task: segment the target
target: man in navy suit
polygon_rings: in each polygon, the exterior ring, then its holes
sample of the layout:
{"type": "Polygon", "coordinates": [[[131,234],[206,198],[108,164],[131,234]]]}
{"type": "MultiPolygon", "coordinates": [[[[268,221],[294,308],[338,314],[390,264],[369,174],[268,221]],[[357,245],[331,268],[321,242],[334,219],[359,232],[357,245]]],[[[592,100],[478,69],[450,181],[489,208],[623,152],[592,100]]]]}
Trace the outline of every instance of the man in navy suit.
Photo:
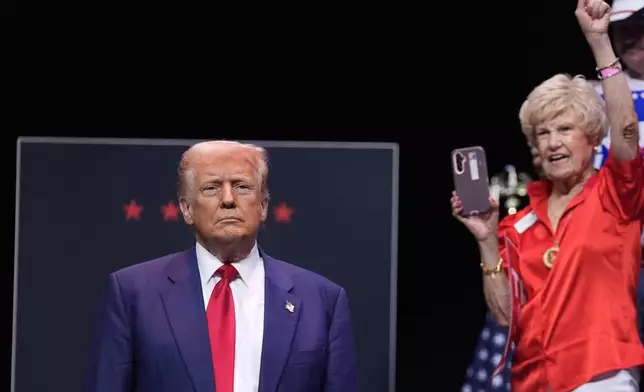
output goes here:
{"type": "Polygon", "coordinates": [[[347,295],[343,288],[319,275],[271,257],[258,248],[256,237],[260,224],[266,220],[269,202],[267,153],[262,147],[225,141],[213,141],[195,144],[183,155],[179,168],[179,201],[184,220],[194,231],[197,243],[191,249],[123,269],[110,275],[103,299],[86,391],[91,392],[317,392],[358,392],[356,359],[347,295]]]}

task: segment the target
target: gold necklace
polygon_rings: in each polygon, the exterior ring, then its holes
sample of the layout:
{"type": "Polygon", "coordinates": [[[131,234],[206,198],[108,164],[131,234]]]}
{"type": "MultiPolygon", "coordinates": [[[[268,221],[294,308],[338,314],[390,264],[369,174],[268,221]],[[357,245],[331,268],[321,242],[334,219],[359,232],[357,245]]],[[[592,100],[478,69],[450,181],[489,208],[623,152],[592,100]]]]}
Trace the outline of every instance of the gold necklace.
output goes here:
{"type": "Polygon", "coordinates": [[[559,250],[559,246],[555,241],[555,245],[554,245],[546,250],[543,255],[543,262],[545,266],[549,269],[551,269],[557,256],[559,250]]]}
{"type": "MultiPolygon", "coordinates": [[[[555,238],[554,243],[554,245],[547,249],[544,253],[542,258],[545,266],[550,270],[553,266],[559,251],[559,240],[555,238]]],[[[566,213],[565,209],[564,212],[559,220],[559,224],[561,224],[563,219],[567,218],[565,227],[567,227],[572,216],[565,217],[573,212],[566,213]]],[[[562,229],[559,233],[563,233],[562,229]]],[[[556,230],[555,232],[555,236],[556,238],[556,230]]]]}
{"type": "MultiPolygon", "coordinates": [[[[555,229],[555,236],[554,245],[549,248],[544,252],[543,257],[543,263],[548,269],[552,268],[557,257],[559,250],[559,239],[556,238],[557,231],[555,229]]],[[[564,218],[567,218],[565,225],[565,229],[569,224],[569,222],[572,217],[570,216],[573,212],[574,207],[567,211],[565,207],[564,210],[560,218],[558,228],[560,226],[564,218]]],[[[582,193],[587,181],[584,181],[582,188],[574,197],[570,198],[566,204],[568,204],[582,193]]],[[[558,232],[562,235],[564,231],[563,229],[558,232]]],[[[550,200],[548,200],[548,208],[550,208],[550,200]]]]}

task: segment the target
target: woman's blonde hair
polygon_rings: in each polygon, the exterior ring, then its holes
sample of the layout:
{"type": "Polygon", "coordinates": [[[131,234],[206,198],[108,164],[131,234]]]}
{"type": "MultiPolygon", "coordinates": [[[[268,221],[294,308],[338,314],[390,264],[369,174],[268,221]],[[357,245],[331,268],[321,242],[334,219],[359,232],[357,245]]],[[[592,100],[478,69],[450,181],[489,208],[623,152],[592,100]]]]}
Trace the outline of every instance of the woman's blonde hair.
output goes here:
{"type": "Polygon", "coordinates": [[[528,140],[536,146],[535,131],[536,127],[543,123],[552,119],[570,109],[574,111],[579,123],[580,128],[585,131],[594,144],[598,144],[606,135],[608,131],[608,121],[605,109],[605,103],[591,84],[581,75],[573,77],[566,74],[557,74],[534,88],[520,108],[519,114],[522,130],[528,140]]]}

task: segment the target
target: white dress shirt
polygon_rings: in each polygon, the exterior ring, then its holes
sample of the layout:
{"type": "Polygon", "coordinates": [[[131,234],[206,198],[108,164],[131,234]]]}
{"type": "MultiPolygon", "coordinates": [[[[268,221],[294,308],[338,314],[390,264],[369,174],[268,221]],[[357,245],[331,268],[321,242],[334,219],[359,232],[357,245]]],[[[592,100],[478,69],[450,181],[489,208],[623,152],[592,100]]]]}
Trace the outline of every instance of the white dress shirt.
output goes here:
{"type": "MultiPolygon", "coordinates": [[[[234,377],[234,392],[257,392],[259,384],[264,322],[264,303],[265,273],[263,261],[259,254],[256,244],[247,258],[232,264],[239,271],[239,277],[230,283],[234,302],[236,327],[234,377]]],[[[196,253],[202,288],[204,303],[204,309],[206,309],[212,292],[216,284],[221,278],[215,274],[216,270],[224,264],[197,242],[196,247],[196,253]]]]}
{"type": "MultiPolygon", "coordinates": [[[[576,388],[571,392],[608,392],[612,391],[621,392],[639,392],[640,369],[636,367],[625,370],[615,370],[606,372],[594,377],[591,381],[576,388]]],[[[551,392],[550,387],[547,392],[551,392]]]]}

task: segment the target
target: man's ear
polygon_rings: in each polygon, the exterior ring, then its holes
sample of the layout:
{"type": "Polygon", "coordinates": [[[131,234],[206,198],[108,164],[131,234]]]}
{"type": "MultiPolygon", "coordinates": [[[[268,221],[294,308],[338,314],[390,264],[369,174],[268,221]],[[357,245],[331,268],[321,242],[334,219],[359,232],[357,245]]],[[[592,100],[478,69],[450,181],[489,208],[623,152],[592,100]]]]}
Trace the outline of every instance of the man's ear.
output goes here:
{"type": "Polygon", "coordinates": [[[266,221],[268,212],[269,198],[268,196],[264,196],[261,202],[260,207],[260,218],[262,223],[266,221]]]}
{"type": "Polygon", "coordinates": [[[194,222],[193,218],[191,205],[188,200],[184,197],[180,197],[179,199],[179,203],[182,214],[187,225],[192,225],[194,222]]]}

